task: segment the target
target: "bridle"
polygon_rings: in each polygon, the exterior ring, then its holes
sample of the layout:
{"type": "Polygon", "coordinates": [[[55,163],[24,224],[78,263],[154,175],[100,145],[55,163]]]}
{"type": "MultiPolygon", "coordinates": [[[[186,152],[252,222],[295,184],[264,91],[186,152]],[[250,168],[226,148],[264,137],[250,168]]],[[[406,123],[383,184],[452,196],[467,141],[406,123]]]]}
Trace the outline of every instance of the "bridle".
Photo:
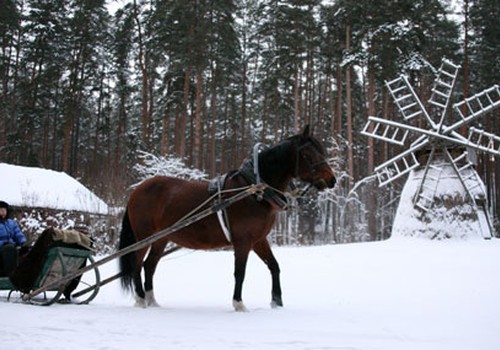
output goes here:
{"type": "Polygon", "coordinates": [[[313,176],[313,180],[318,178],[317,175],[318,171],[317,168],[322,165],[327,164],[327,162],[325,158],[319,161],[314,163],[310,161],[307,157],[305,157],[302,151],[307,147],[311,147],[315,148],[313,142],[308,140],[297,147],[297,152],[296,167],[294,176],[299,178],[299,173],[300,169],[301,161],[305,162],[307,169],[311,172],[313,176]]]}
{"type": "MultiPolygon", "coordinates": [[[[309,139],[302,143],[296,139],[291,141],[296,149],[296,156],[295,167],[293,177],[299,178],[300,170],[302,164],[307,168],[312,175],[313,178],[311,183],[308,183],[306,187],[299,191],[292,181],[289,185],[288,193],[294,193],[293,196],[304,196],[316,182],[323,181],[318,175],[318,167],[328,163],[324,158],[317,162],[312,162],[309,158],[305,156],[303,151],[309,147],[313,147],[317,153],[318,150],[314,142],[309,139]]],[[[250,183],[262,183],[259,165],[259,154],[270,147],[265,144],[261,143],[254,144],[252,155],[244,161],[239,171],[250,183]]],[[[267,199],[273,200],[279,204],[277,205],[285,209],[286,205],[286,201],[281,200],[281,195],[284,195],[284,192],[274,189],[268,188],[266,191],[267,199]]],[[[258,199],[262,201],[262,196],[258,199]]]]}

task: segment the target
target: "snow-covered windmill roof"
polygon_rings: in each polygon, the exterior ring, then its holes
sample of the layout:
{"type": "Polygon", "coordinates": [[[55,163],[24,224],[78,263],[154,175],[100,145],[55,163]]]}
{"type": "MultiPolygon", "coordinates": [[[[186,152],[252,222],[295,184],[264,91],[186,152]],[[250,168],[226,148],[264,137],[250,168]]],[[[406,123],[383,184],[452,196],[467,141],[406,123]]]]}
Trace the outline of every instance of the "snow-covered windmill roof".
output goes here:
{"type": "Polygon", "coordinates": [[[107,204],[87,188],[75,179],[63,172],[59,172],[40,168],[26,167],[0,163],[0,200],[3,200],[14,206],[35,207],[65,210],[71,210],[101,214],[108,214],[108,208],[107,204]]]}

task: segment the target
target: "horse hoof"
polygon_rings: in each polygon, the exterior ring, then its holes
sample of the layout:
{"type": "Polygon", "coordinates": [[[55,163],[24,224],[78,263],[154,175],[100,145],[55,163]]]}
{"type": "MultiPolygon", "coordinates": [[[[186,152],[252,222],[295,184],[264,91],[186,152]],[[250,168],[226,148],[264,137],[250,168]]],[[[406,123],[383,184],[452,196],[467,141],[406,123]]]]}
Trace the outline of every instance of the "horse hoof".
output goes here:
{"type": "Polygon", "coordinates": [[[275,309],[279,307],[283,307],[283,300],[281,300],[281,295],[273,295],[271,299],[271,306],[274,310],[275,309]]]}
{"type": "Polygon", "coordinates": [[[145,302],[147,307],[160,307],[155,298],[153,291],[152,290],[150,291],[146,291],[145,294],[145,302]]]}
{"type": "Polygon", "coordinates": [[[270,306],[271,304],[271,308],[275,309],[276,308],[283,307],[283,303],[281,299],[282,298],[278,298],[274,299],[273,297],[273,301],[272,299],[270,306]]]}
{"type": "Polygon", "coordinates": [[[233,306],[236,312],[248,312],[248,310],[245,306],[242,301],[239,301],[233,300],[233,306]]]}
{"type": "Polygon", "coordinates": [[[147,303],[145,299],[137,296],[136,295],[135,300],[136,300],[134,306],[140,308],[147,308],[147,303]]]}
{"type": "Polygon", "coordinates": [[[149,301],[147,305],[149,307],[160,307],[160,306],[154,299],[153,301],[149,301]]]}

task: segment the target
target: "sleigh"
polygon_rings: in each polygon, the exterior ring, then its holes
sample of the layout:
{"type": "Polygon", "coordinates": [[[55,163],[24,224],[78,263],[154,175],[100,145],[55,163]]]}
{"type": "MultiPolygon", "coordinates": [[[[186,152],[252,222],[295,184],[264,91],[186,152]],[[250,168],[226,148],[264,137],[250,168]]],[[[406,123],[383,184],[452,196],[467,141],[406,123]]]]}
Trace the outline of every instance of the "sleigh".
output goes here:
{"type": "Polygon", "coordinates": [[[82,233],[74,230],[62,230],[50,228],[43,232],[29,253],[21,260],[19,265],[9,277],[0,277],[0,290],[9,291],[7,298],[9,301],[13,292],[19,292],[23,301],[40,305],[50,305],[59,301],[63,301],[81,304],[89,303],[98,293],[100,281],[100,276],[97,267],[93,268],[94,272],[92,277],[93,291],[84,300],[73,301],[73,293],[80,283],[85,284],[80,275],[68,280],[64,279],[88,264],[94,265],[93,253],[90,239],[82,233]]]}

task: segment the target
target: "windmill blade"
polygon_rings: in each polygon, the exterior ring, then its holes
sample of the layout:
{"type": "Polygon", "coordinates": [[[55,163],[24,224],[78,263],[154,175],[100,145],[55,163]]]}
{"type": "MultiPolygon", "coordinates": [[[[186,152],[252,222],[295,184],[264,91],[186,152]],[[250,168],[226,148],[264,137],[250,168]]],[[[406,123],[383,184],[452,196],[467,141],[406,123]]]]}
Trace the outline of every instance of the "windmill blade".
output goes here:
{"type": "Polygon", "coordinates": [[[465,151],[454,158],[449,151],[445,149],[445,153],[452,165],[468,195],[476,205],[476,199],[483,199],[487,197],[478,174],[474,168],[473,164],[468,160],[467,152],[465,151]]]}
{"type": "Polygon", "coordinates": [[[435,78],[429,103],[436,107],[441,118],[436,123],[439,130],[442,127],[453,89],[454,88],[460,65],[456,65],[452,62],[444,58],[443,58],[439,69],[435,78]]]}
{"type": "Polygon", "coordinates": [[[435,164],[434,156],[436,149],[433,147],[429,156],[420,185],[415,195],[413,202],[416,207],[421,209],[424,211],[429,211],[434,203],[434,198],[436,194],[439,183],[440,176],[443,169],[443,167],[435,164]]]}
{"type": "Polygon", "coordinates": [[[408,78],[404,75],[399,76],[401,77],[385,83],[394,100],[397,107],[406,121],[423,114],[424,116],[435,129],[435,125],[429,116],[422,103],[408,81],[408,78]]]}
{"type": "Polygon", "coordinates": [[[454,143],[462,146],[471,148],[477,151],[483,152],[496,157],[500,156],[500,137],[494,134],[483,131],[483,130],[471,127],[469,130],[468,138],[466,138],[460,134],[454,131],[451,132],[450,136],[446,135],[441,135],[435,136],[452,143],[454,143]]]}
{"type": "Polygon", "coordinates": [[[472,127],[469,130],[469,134],[467,139],[469,143],[469,147],[475,148],[496,156],[500,156],[500,137],[494,134],[483,131],[483,130],[472,127]]]}
{"type": "Polygon", "coordinates": [[[405,175],[420,165],[420,164],[416,158],[415,152],[428,144],[429,142],[428,138],[424,138],[419,144],[413,146],[409,149],[396,156],[375,168],[375,171],[380,187],[384,186],[393,181],[405,175]]]}
{"type": "MultiPolygon", "coordinates": [[[[447,135],[434,130],[428,130],[396,122],[375,117],[369,117],[370,121],[377,123],[377,122],[393,126],[435,139],[440,139],[448,143],[452,143],[471,148],[496,156],[500,156],[500,137],[490,133],[485,132],[476,128],[470,128],[469,138],[464,137],[455,131],[451,131],[450,135],[447,135]]],[[[412,148],[421,142],[422,136],[412,145],[412,148]]]]}
{"type": "Polygon", "coordinates": [[[403,146],[405,142],[408,135],[408,130],[403,129],[399,126],[404,125],[402,124],[394,122],[395,123],[389,123],[384,119],[369,116],[368,120],[364,128],[361,132],[361,134],[378,139],[402,146],[403,146]]]}
{"type": "MultiPolygon", "coordinates": [[[[398,136],[403,131],[412,132],[417,134],[426,135],[434,137],[442,136],[439,133],[433,130],[429,130],[417,127],[410,125],[397,122],[376,117],[371,116],[368,118],[368,122],[373,124],[371,125],[381,124],[381,125],[395,128],[392,130],[398,129],[398,136]]],[[[368,136],[372,136],[389,142],[401,145],[403,145],[399,142],[394,140],[391,141],[379,135],[375,136],[367,130],[364,134],[368,136]]],[[[406,141],[401,136],[400,140],[406,141]]],[[[418,144],[421,140],[417,140],[416,143],[418,144]]],[[[447,138],[451,139],[450,137],[447,138]]]]}
{"type": "Polygon", "coordinates": [[[420,165],[417,160],[413,152],[410,152],[403,157],[398,155],[397,159],[391,159],[390,161],[383,164],[375,169],[376,174],[379,182],[379,187],[384,186],[397,179],[405,175],[415,168],[420,165]]]}
{"type": "Polygon", "coordinates": [[[447,133],[469,123],[485,113],[489,112],[500,105],[500,88],[497,84],[473,96],[453,105],[453,109],[456,111],[460,118],[460,120],[443,130],[444,133],[447,133]],[[464,105],[467,111],[468,112],[463,112],[464,105]]]}

